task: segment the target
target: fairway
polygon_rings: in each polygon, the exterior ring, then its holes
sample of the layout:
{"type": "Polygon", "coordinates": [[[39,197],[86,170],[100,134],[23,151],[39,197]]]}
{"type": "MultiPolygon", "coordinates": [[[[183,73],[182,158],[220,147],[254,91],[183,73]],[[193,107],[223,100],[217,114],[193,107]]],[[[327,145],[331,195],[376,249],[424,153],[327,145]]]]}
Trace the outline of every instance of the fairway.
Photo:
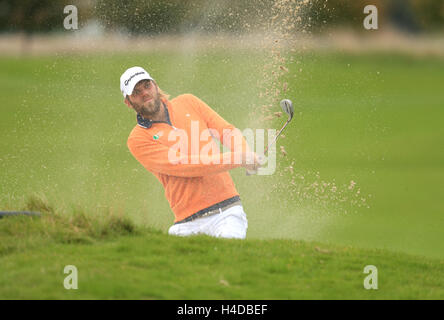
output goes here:
{"type": "MultiPolygon", "coordinates": [[[[41,298],[42,288],[48,285],[46,298],[75,298],[52,290],[62,280],[41,278],[42,285],[24,293],[27,281],[37,281],[22,262],[46,271],[51,261],[55,272],[74,259],[82,268],[90,270],[86,293],[80,298],[259,298],[442,298],[442,265],[444,257],[444,204],[441,198],[444,191],[444,128],[442,124],[444,113],[444,60],[440,58],[422,58],[391,54],[293,53],[287,72],[278,81],[288,83],[288,91],[274,98],[265,94],[272,84],[264,81],[266,55],[258,51],[232,50],[228,53],[215,49],[186,54],[174,51],[139,54],[102,54],[0,58],[0,210],[26,210],[35,199],[49,205],[54,212],[68,216],[79,211],[94,219],[108,213],[129,219],[139,233],[118,232],[111,236],[65,241],[47,234],[42,236],[38,220],[0,219],[0,258],[2,271],[0,298],[41,298]],[[283,98],[293,99],[295,116],[276,146],[277,169],[274,175],[246,177],[244,170],[236,169],[232,174],[249,220],[247,242],[220,241],[221,250],[232,258],[226,259],[227,275],[218,269],[208,276],[217,288],[203,288],[208,295],[200,295],[198,288],[184,291],[174,287],[162,288],[162,281],[151,289],[137,289],[137,270],[129,287],[117,283],[104,287],[93,280],[101,271],[87,266],[103,263],[105,270],[118,261],[129,259],[121,266],[123,274],[141,266],[175,268],[166,258],[175,252],[193,254],[219,248],[218,240],[201,237],[184,241],[165,236],[174,217],[164,196],[161,184],[134,159],[127,149],[126,140],[136,121],[134,113],[123,104],[118,81],[123,70],[137,64],[148,69],[161,88],[173,97],[183,93],[192,93],[206,102],[228,121],[241,129],[280,128],[283,118],[263,119],[281,109],[277,102],[283,98]],[[387,286],[391,289],[373,296],[362,289],[362,267],[375,261],[393,270],[402,270],[396,283],[387,286]],[[253,280],[241,277],[231,268],[239,264],[243,275],[251,270],[250,262],[235,259],[237,249],[258,265],[267,251],[272,262],[256,272],[261,276],[270,273],[270,281],[245,289],[253,280]],[[313,287],[307,283],[324,272],[337,272],[347,279],[350,268],[357,272],[353,281],[337,283],[328,291],[325,286],[336,277],[321,278],[313,287]],[[416,289],[400,288],[409,278],[409,273],[420,274],[431,269],[431,279],[417,279],[416,289]],[[15,235],[7,232],[12,224],[25,229],[24,238],[15,243],[15,235]],[[288,273],[299,273],[297,281],[296,287],[286,287],[288,273]],[[308,268],[323,262],[327,268],[308,276],[308,268]],[[325,260],[314,248],[329,247],[325,260]],[[7,286],[18,275],[24,281],[15,287],[7,286]],[[300,258],[309,253],[311,261],[305,266],[300,258]],[[262,105],[273,105],[269,113],[264,115],[262,105]],[[272,291],[271,283],[286,290],[272,291]],[[231,285],[229,294],[225,289],[225,281],[231,285]],[[337,265],[350,258],[350,264],[337,265]],[[206,250],[196,245],[201,240],[206,250]],[[104,252],[100,259],[96,250],[104,252]]],[[[164,279],[168,274],[152,274],[143,279],[164,279]]],[[[178,286],[185,288],[196,280],[188,278],[178,286]]],[[[182,265],[189,263],[185,254],[175,262],[182,265]]],[[[217,254],[209,258],[215,264],[222,258],[217,254]]],[[[114,276],[105,272],[100,282],[114,276]]]]}

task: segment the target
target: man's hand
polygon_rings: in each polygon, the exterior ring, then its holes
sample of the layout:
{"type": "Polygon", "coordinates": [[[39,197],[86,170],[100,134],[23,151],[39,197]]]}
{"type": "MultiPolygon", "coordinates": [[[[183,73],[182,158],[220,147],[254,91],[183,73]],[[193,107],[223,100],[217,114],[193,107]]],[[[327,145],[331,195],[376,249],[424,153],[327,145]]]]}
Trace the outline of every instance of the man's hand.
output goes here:
{"type": "Polygon", "coordinates": [[[256,173],[258,168],[262,166],[264,161],[263,157],[262,157],[257,154],[253,152],[246,152],[242,154],[242,167],[246,168],[247,171],[251,172],[251,174],[255,174],[256,173]]]}

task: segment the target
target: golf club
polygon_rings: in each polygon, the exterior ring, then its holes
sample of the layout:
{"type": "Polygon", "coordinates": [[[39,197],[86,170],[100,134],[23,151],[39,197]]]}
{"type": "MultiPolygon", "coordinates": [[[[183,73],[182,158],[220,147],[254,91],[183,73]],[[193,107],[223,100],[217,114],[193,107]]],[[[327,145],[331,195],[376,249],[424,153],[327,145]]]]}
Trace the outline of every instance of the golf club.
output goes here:
{"type": "Polygon", "coordinates": [[[283,99],[280,103],[281,106],[284,112],[288,115],[288,119],[283,126],[278,132],[273,141],[268,145],[264,151],[264,155],[265,155],[270,147],[275,143],[282,132],[288,124],[292,119],[294,114],[294,109],[291,100],[287,99],[283,99]]]}
{"type": "MultiPolygon", "coordinates": [[[[275,143],[282,132],[288,124],[292,119],[294,115],[294,108],[291,100],[287,99],[283,99],[282,101],[281,99],[280,105],[283,111],[287,114],[288,118],[288,119],[279,131],[271,143],[266,147],[264,151],[264,155],[268,152],[269,148],[275,143]]],[[[257,170],[247,170],[246,173],[248,175],[253,175],[257,173],[257,170]]]]}

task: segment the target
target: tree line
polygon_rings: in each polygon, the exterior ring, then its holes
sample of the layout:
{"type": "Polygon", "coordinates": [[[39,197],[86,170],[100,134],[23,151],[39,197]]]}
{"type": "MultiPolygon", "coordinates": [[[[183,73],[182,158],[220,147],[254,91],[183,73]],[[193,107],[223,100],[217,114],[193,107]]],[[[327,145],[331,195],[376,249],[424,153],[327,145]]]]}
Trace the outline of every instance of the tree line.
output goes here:
{"type": "Polygon", "coordinates": [[[226,32],[235,33],[256,32],[270,28],[272,19],[279,14],[299,16],[297,21],[309,32],[321,32],[332,27],[350,27],[362,30],[363,8],[368,4],[377,5],[380,25],[388,24],[412,32],[424,32],[444,29],[444,1],[440,0],[273,0],[195,0],[191,1],[175,0],[22,0],[0,0],[0,32],[23,32],[27,33],[63,31],[64,7],[68,5],[75,5],[78,9],[78,18],[80,28],[92,20],[96,20],[109,32],[117,31],[135,35],[147,34],[202,32],[226,32]],[[299,10],[289,9],[299,6],[299,10]]]}

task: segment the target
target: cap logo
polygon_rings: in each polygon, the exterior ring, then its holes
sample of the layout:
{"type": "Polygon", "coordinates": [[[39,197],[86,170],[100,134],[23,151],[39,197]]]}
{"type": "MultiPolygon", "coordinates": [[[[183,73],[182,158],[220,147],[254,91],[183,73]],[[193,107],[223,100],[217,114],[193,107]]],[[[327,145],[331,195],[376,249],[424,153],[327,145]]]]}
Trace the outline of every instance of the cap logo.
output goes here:
{"type": "Polygon", "coordinates": [[[130,80],[136,76],[142,74],[146,73],[143,71],[140,72],[138,72],[134,74],[124,82],[125,84],[125,86],[127,86],[130,80]]]}

